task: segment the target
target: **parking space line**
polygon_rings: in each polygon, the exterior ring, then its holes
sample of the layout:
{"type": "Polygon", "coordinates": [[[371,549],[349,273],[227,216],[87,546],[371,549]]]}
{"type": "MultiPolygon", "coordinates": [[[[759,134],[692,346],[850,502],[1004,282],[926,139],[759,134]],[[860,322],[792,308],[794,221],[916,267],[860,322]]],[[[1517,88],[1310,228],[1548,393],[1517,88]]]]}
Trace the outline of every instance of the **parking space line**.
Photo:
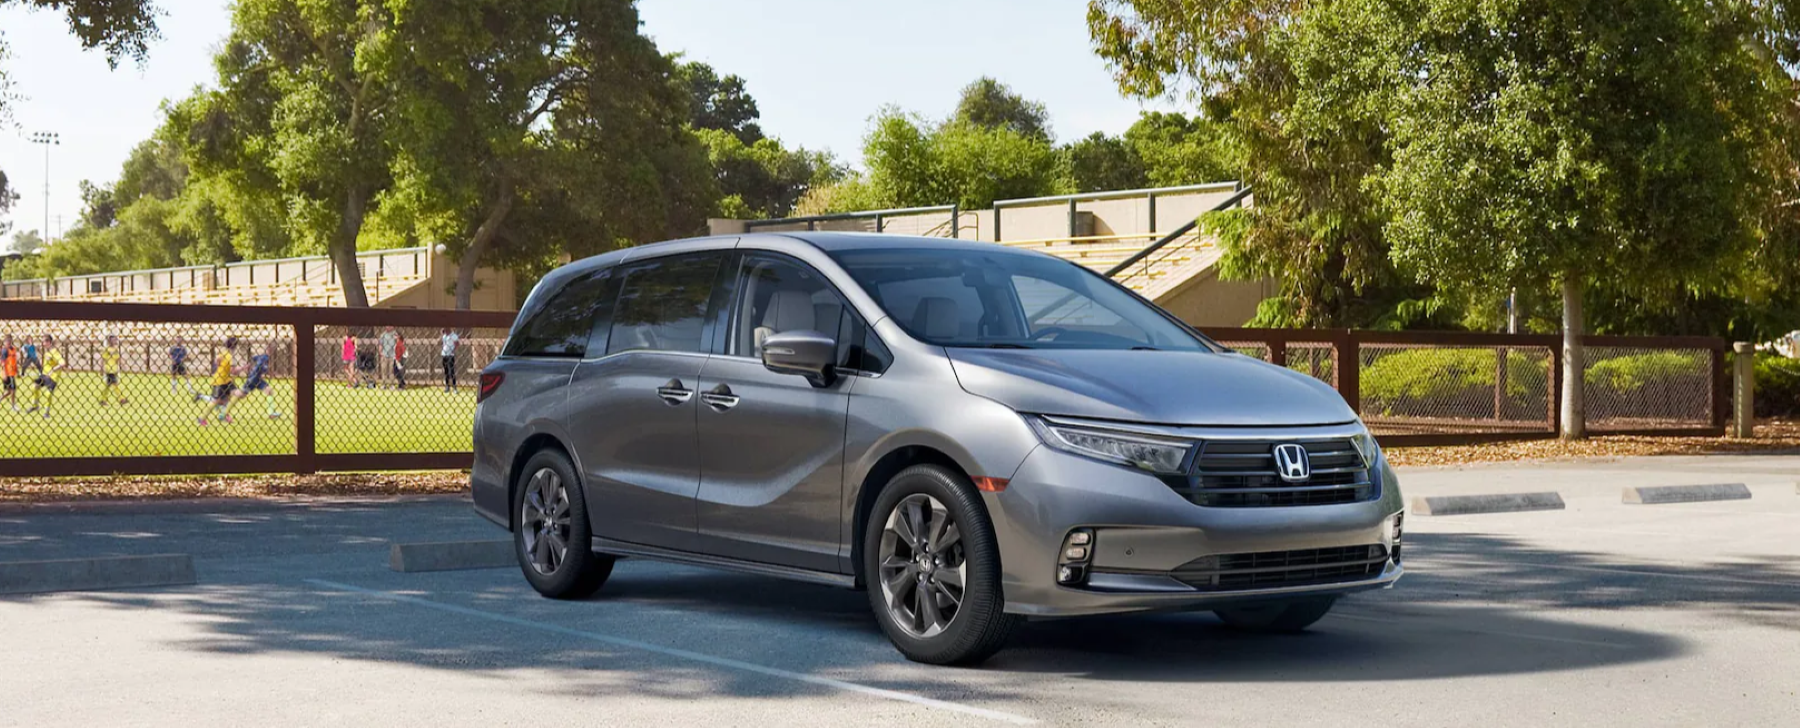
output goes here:
{"type": "Polygon", "coordinates": [[[1615,649],[1629,649],[1629,646],[1605,642],[1492,630],[1446,625],[1439,623],[1426,623],[1396,619],[1368,617],[1335,613],[1331,613],[1329,617],[1334,618],[1382,624],[1390,626],[1408,623],[1425,624],[1442,629],[1509,638],[1516,638],[1588,646],[1603,647],[1615,649]]]}
{"type": "Polygon", "coordinates": [[[1673,574],[1614,568],[1539,563],[1511,560],[1482,561],[1433,557],[1409,557],[1409,561],[1420,561],[1465,566],[1518,566],[1559,570],[1603,573],[1662,578],[1783,587],[1800,589],[1800,583],[1779,581],[1687,574],[1673,574]]]}
{"type": "Polygon", "coordinates": [[[772,667],[624,638],[579,630],[471,608],[320,579],[303,579],[307,583],[330,590],[349,592],[495,622],[683,659],[725,668],[791,680],[936,709],[956,712],[1019,725],[1033,725],[1037,720],[1025,716],[938,700],[908,693],[873,687],[847,681],[790,671],[772,667]]]}

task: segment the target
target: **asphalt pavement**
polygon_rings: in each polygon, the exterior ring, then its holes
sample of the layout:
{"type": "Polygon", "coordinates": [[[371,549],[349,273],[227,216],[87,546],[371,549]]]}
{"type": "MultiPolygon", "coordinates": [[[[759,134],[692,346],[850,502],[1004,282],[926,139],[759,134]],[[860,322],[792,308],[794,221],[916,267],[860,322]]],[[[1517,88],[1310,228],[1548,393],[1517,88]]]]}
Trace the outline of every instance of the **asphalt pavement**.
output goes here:
{"type": "Polygon", "coordinates": [[[1231,633],[1209,614],[1161,614],[1031,622],[1005,651],[978,669],[929,667],[906,662],[885,642],[861,593],[638,560],[622,561],[601,594],[580,603],[537,598],[515,569],[402,574],[387,569],[390,543],[496,538],[504,535],[453,498],[262,505],[226,504],[0,512],[0,561],[150,553],[192,553],[200,583],[184,587],[0,597],[0,725],[763,726],[931,725],[1410,726],[1800,726],[1800,456],[1711,456],[1401,471],[1409,496],[1557,489],[1570,505],[1563,511],[1408,519],[1408,574],[1396,589],[1351,597],[1305,635],[1262,636],[1231,633]],[[1621,486],[1747,482],[1752,500],[1653,506],[1620,504],[1621,486]]]}

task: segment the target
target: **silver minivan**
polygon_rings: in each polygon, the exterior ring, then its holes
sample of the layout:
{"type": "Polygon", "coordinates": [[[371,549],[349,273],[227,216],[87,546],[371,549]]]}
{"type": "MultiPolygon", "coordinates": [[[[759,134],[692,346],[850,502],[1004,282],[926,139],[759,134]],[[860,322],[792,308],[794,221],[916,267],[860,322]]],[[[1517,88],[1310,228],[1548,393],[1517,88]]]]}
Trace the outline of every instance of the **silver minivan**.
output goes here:
{"type": "Polygon", "coordinates": [[[602,587],[620,556],[657,559],[865,590],[883,631],[908,659],[966,665],[993,655],[1023,619],[1154,610],[1211,610],[1234,629],[1282,632],[1304,630],[1346,593],[1391,586],[1401,575],[1402,499],[1393,471],[1359,418],[1333,389],[1309,376],[1234,353],[1105,277],[1063,259],[983,242],[873,234],[804,232],[681,240],[631,248],[571,263],[548,274],[528,296],[501,356],[481,374],[471,486],[476,511],[512,532],[524,577],[551,598],[584,598],[602,587]]]}

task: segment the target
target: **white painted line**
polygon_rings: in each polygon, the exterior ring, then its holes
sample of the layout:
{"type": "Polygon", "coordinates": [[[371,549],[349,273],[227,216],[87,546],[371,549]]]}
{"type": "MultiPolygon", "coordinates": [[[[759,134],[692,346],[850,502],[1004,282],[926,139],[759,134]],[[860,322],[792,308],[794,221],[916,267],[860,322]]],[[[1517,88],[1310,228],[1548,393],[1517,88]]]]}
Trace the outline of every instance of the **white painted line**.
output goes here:
{"type": "Polygon", "coordinates": [[[1430,622],[1412,620],[1388,619],[1332,613],[1329,617],[1382,624],[1391,626],[1405,624],[1423,624],[1445,630],[1474,633],[1500,637],[1528,639],[1551,642],[1618,649],[1630,649],[1630,646],[1605,642],[1494,630],[1488,630],[1449,625],[1434,621],[1430,622]]]}
{"type": "Polygon", "coordinates": [[[1437,557],[1417,557],[1409,555],[1408,562],[1420,561],[1469,566],[1498,566],[1539,568],[1664,578],[1785,587],[1800,589],[1800,583],[1768,580],[1743,579],[1739,578],[1699,575],[1661,573],[1614,568],[1534,563],[1518,561],[1484,561],[1452,559],[1437,557]]]}
{"type": "Polygon", "coordinates": [[[511,616],[320,579],[304,579],[306,583],[332,590],[355,593],[480,619],[664,655],[726,668],[797,681],[829,688],[1021,725],[1037,724],[1036,720],[1025,716],[928,698],[913,694],[873,687],[851,682],[790,671],[777,668],[624,638],[573,629],[511,616]]]}

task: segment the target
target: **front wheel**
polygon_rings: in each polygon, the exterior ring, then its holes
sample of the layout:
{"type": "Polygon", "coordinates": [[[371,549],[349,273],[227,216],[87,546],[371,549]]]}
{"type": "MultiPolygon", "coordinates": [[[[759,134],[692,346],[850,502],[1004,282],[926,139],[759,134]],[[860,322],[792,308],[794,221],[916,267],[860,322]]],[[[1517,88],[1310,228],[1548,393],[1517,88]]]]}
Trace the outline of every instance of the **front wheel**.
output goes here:
{"type": "Polygon", "coordinates": [[[919,465],[904,470],[889,481],[878,498],[864,536],[863,563],[871,605],[884,632],[903,655],[912,660],[932,664],[974,664],[998,652],[1021,620],[1004,612],[999,551],[989,519],[972,485],[959,475],[936,465],[919,465]]]}
{"type": "Polygon", "coordinates": [[[548,449],[536,453],[523,469],[515,491],[513,510],[516,515],[514,533],[515,551],[524,575],[533,588],[544,596],[556,599],[579,599],[591,595],[602,586],[612,571],[615,558],[591,551],[591,530],[584,496],[569,459],[560,451],[548,449]]]}
{"type": "Polygon", "coordinates": [[[1336,601],[1336,597],[1319,597],[1269,604],[1216,610],[1215,612],[1228,627],[1245,631],[1271,633],[1299,633],[1325,616],[1336,601]]]}

